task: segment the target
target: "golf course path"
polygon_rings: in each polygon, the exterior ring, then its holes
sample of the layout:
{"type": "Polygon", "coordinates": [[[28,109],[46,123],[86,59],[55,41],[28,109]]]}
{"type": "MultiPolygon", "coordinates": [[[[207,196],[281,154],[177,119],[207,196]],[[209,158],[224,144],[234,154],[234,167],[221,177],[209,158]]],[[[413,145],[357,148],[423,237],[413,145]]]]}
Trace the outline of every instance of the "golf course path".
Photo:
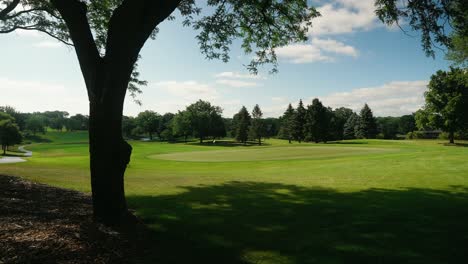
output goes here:
{"type": "MultiPolygon", "coordinates": [[[[24,162],[28,161],[24,159],[19,157],[2,157],[4,158],[0,158],[0,164],[7,164],[24,162]]],[[[22,155],[25,157],[30,157],[32,156],[32,152],[25,149],[25,146],[21,146],[17,149],[25,154],[22,155]]]]}

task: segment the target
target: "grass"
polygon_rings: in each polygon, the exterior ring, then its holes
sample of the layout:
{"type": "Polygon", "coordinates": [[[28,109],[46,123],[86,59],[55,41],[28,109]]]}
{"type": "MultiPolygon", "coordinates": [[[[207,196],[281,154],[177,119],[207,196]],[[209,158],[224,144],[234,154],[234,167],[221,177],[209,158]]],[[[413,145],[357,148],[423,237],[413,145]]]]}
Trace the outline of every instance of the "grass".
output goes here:
{"type": "MultiPolygon", "coordinates": [[[[468,149],[465,142],[457,146],[446,146],[440,141],[402,141],[360,140],[321,144],[292,144],[279,140],[267,140],[267,146],[241,146],[227,142],[176,144],[149,142],[131,142],[134,152],[126,176],[126,192],[129,205],[150,226],[153,233],[152,253],[145,256],[147,263],[285,263],[289,264],[326,263],[467,263],[468,227],[468,149]]],[[[46,137],[50,143],[33,144],[28,148],[35,153],[25,164],[0,165],[0,174],[10,174],[53,185],[90,192],[86,134],[49,132],[46,137]]]]}

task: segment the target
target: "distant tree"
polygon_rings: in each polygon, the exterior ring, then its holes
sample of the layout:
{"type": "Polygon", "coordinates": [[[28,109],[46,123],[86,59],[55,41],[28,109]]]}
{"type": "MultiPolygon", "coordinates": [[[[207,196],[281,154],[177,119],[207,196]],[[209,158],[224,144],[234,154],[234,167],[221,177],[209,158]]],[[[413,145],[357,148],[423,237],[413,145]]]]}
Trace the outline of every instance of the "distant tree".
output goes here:
{"type": "Polygon", "coordinates": [[[346,139],[355,139],[356,137],[355,132],[357,131],[359,120],[359,116],[355,113],[353,112],[344,125],[343,134],[343,138],[346,139]]]}
{"type": "Polygon", "coordinates": [[[305,138],[305,131],[304,127],[306,120],[306,110],[303,104],[302,100],[300,100],[296,109],[295,114],[293,120],[293,138],[299,142],[300,144],[305,138]]]}
{"type": "Polygon", "coordinates": [[[227,134],[224,120],[220,114],[216,112],[211,112],[210,122],[209,135],[214,138],[213,139],[226,137],[227,134]]]}
{"type": "Polygon", "coordinates": [[[138,125],[137,124],[136,118],[129,116],[123,116],[122,119],[122,127],[123,135],[127,138],[132,138],[134,135],[133,131],[134,132],[138,125]]]}
{"type": "Polygon", "coordinates": [[[194,135],[199,138],[200,143],[203,143],[203,140],[208,137],[213,136],[219,132],[212,125],[221,125],[221,122],[218,121],[223,119],[221,118],[222,110],[219,106],[213,106],[208,102],[200,100],[188,106],[185,111],[190,121],[191,130],[193,131],[194,135]],[[217,121],[213,120],[217,118],[217,121]]]}
{"type": "Polygon", "coordinates": [[[174,114],[172,113],[165,113],[161,118],[161,119],[158,130],[157,131],[158,137],[162,140],[170,140],[171,137],[172,139],[172,121],[174,117],[174,114]],[[164,133],[164,137],[163,135],[164,133]]]}
{"type": "Polygon", "coordinates": [[[251,117],[245,106],[243,106],[240,110],[234,117],[235,122],[236,126],[236,140],[245,144],[247,143],[248,138],[249,128],[251,124],[251,117]]]}
{"type": "Polygon", "coordinates": [[[412,132],[416,130],[416,126],[415,115],[413,114],[409,115],[404,115],[399,118],[398,123],[398,132],[401,134],[405,135],[410,132],[412,132]]]}
{"type": "Polygon", "coordinates": [[[14,107],[10,106],[0,106],[0,112],[3,112],[8,114],[14,118],[15,119],[15,123],[17,124],[21,131],[24,130],[25,126],[25,122],[27,117],[27,115],[16,110],[14,107]]]}
{"type": "Polygon", "coordinates": [[[430,114],[425,108],[423,108],[416,111],[415,116],[415,120],[416,126],[419,131],[427,131],[435,129],[429,124],[431,123],[429,118],[430,114]]]}
{"type": "Polygon", "coordinates": [[[45,133],[46,130],[45,129],[46,124],[44,116],[40,115],[42,114],[33,114],[28,117],[25,124],[25,129],[33,133],[33,135],[36,135],[36,133],[45,133]]]}
{"type": "Polygon", "coordinates": [[[378,130],[380,133],[381,138],[386,139],[395,139],[399,131],[399,117],[377,117],[376,120],[378,130]]]}
{"type": "Polygon", "coordinates": [[[156,134],[159,129],[160,124],[161,120],[161,116],[157,113],[153,111],[149,110],[137,114],[139,115],[136,118],[136,122],[138,126],[143,132],[148,134],[150,140],[153,140],[153,135],[155,132],[156,134]]]}
{"type": "Polygon", "coordinates": [[[258,140],[258,144],[261,145],[261,140],[262,138],[265,134],[265,130],[263,118],[263,114],[258,104],[256,104],[253,109],[250,129],[250,138],[258,140]]]}
{"type": "Polygon", "coordinates": [[[370,108],[366,103],[360,112],[358,127],[357,131],[355,132],[357,138],[362,138],[371,139],[376,137],[377,132],[377,128],[376,121],[370,108]]]}
{"type": "Polygon", "coordinates": [[[15,120],[12,118],[10,119],[6,119],[0,120],[0,143],[3,153],[3,155],[6,155],[6,151],[7,151],[9,146],[13,146],[13,145],[21,143],[22,137],[18,126],[11,120],[15,120]]]}
{"type": "Polygon", "coordinates": [[[286,110],[281,118],[281,126],[279,134],[280,138],[287,139],[288,139],[289,143],[291,143],[291,142],[294,137],[294,125],[295,111],[291,104],[289,104],[287,110],[286,110]]]}
{"type": "Polygon", "coordinates": [[[326,107],[324,107],[322,103],[316,98],[312,102],[312,104],[307,107],[306,120],[305,128],[306,136],[306,140],[313,141],[317,143],[322,141],[326,142],[328,137],[330,121],[330,116],[326,107]]]}
{"type": "Polygon", "coordinates": [[[465,70],[455,68],[451,68],[450,71],[439,71],[431,77],[431,80],[428,86],[428,90],[425,94],[425,99],[426,103],[424,108],[425,110],[427,123],[422,125],[427,125],[439,128],[448,133],[449,137],[450,143],[454,143],[454,138],[455,132],[466,129],[468,128],[468,72],[465,70]]]}
{"type": "Polygon", "coordinates": [[[69,131],[84,130],[88,130],[89,126],[89,117],[81,114],[77,114],[73,116],[72,116],[66,120],[65,125],[66,129],[69,131]]]}
{"type": "Polygon", "coordinates": [[[342,107],[335,109],[332,113],[333,117],[332,118],[331,125],[331,129],[330,133],[332,134],[332,138],[336,140],[340,140],[344,139],[344,130],[345,124],[349,118],[349,117],[353,115],[353,111],[348,108],[342,107]]]}
{"type": "Polygon", "coordinates": [[[175,116],[173,120],[173,132],[175,135],[184,137],[184,141],[187,142],[187,138],[194,133],[193,132],[191,125],[190,115],[185,111],[179,111],[175,116]]]}
{"type": "Polygon", "coordinates": [[[281,122],[279,118],[266,118],[264,119],[265,133],[265,137],[268,138],[274,137],[278,136],[279,130],[281,125],[280,124],[281,122]]]}
{"type": "Polygon", "coordinates": [[[66,126],[67,118],[69,115],[69,113],[64,111],[47,111],[41,114],[45,117],[45,122],[46,126],[48,126],[53,129],[60,131],[66,126]]]}

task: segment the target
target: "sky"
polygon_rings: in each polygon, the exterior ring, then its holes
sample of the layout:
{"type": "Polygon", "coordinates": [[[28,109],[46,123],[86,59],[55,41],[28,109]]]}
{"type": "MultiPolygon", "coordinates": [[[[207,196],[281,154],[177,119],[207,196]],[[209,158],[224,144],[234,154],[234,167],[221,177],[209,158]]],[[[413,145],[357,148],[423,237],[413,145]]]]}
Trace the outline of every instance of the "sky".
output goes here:
{"type": "MultiPolygon", "coordinates": [[[[376,116],[398,116],[411,113],[419,109],[424,103],[423,95],[431,75],[440,69],[445,70],[449,65],[442,52],[438,51],[435,59],[426,57],[421,47],[419,35],[415,32],[405,35],[399,28],[384,26],[374,14],[373,0],[315,0],[314,5],[323,16],[312,20],[313,26],[309,33],[309,40],[304,43],[297,43],[278,49],[279,69],[277,74],[269,74],[270,67],[260,69],[259,75],[250,75],[244,65],[248,63],[252,55],[246,54],[234,44],[229,63],[204,59],[195,38],[197,32],[190,28],[183,27],[180,19],[163,22],[159,27],[160,31],[155,40],[149,40],[143,49],[139,68],[142,79],[148,80],[148,85],[138,97],[143,106],[136,105],[129,96],[126,100],[124,114],[134,116],[145,110],[152,110],[161,113],[176,112],[199,99],[207,100],[222,107],[224,116],[230,117],[244,105],[251,110],[256,103],[260,105],[265,117],[279,117],[290,103],[296,106],[300,98],[309,105],[313,98],[319,98],[325,105],[333,108],[348,107],[357,111],[367,102],[376,116]]],[[[79,113],[88,114],[88,104],[86,91],[74,50],[40,33],[19,31],[15,33],[0,36],[0,105],[10,105],[23,112],[62,110],[74,114],[79,113]]]]}

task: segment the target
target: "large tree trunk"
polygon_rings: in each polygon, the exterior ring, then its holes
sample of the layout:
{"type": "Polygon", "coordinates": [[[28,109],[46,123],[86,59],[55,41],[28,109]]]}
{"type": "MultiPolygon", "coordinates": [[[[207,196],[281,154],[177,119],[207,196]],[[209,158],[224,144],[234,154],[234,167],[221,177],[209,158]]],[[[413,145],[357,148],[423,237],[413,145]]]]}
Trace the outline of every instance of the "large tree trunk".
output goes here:
{"type": "Polygon", "coordinates": [[[93,209],[95,220],[111,226],[121,225],[128,219],[129,215],[125,198],[124,187],[124,173],[129,162],[132,150],[131,146],[123,139],[122,132],[123,101],[126,93],[116,92],[122,90],[121,87],[129,85],[127,80],[116,77],[116,72],[107,69],[105,73],[97,76],[96,85],[102,85],[103,94],[95,100],[90,99],[90,119],[89,132],[91,180],[93,204],[93,209]]]}

